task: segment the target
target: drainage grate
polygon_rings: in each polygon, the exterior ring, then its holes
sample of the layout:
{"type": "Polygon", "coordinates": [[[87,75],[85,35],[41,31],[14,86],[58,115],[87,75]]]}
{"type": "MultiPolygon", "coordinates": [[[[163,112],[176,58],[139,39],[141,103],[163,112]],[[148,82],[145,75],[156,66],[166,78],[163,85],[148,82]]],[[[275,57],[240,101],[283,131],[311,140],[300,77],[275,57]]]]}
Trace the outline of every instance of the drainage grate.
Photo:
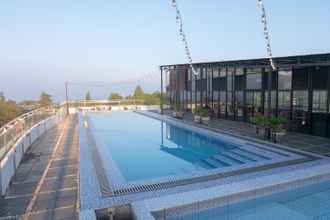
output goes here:
{"type": "Polygon", "coordinates": [[[162,190],[172,188],[179,186],[194,184],[201,182],[211,181],[223,178],[249,173],[261,171],[269,169],[277,168],[287,166],[299,164],[313,161],[318,159],[315,158],[304,158],[296,160],[280,162],[275,164],[268,164],[263,166],[257,167],[247,168],[239,170],[231,171],[224,173],[212,174],[210,175],[197,177],[186,179],[170,181],[160,183],[135,186],[114,190],[111,195],[108,194],[107,196],[122,196],[137,193],[148,192],[162,190]]]}

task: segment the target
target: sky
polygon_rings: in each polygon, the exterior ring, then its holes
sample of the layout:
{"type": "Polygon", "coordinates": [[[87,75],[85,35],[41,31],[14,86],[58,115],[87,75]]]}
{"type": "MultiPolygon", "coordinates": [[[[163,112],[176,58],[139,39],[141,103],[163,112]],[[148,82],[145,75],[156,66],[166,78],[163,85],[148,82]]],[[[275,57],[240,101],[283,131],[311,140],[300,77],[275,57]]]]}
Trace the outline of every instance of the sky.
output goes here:
{"type": "MultiPolygon", "coordinates": [[[[58,102],[65,99],[64,83],[67,81],[84,83],[92,81],[106,83],[105,87],[99,88],[84,86],[69,86],[70,99],[80,99],[88,89],[97,98],[104,98],[111,92],[129,93],[133,84],[140,84],[148,91],[159,90],[159,65],[181,63],[186,62],[183,44],[179,40],[174,11],[169,0],[122,0],[118,1],[108,0],[55,0],[9,0],[0,2],[0,89],[7,98],[18,100],[37,99],[42,91],[49,92],[58,102]]],[[[258,58],[266,56],[266,52],[260,19],[260,11],[255,0],[234,0],[230,1],[216,0],[177,0],[185,23],[184,27],[190,45],[193,62],[226,60],[231,59],[258,58]]],[[[330,1],[322,0],[264,0],[266,8],[274,56],[280,56],[330,52],[330,1]]]]}

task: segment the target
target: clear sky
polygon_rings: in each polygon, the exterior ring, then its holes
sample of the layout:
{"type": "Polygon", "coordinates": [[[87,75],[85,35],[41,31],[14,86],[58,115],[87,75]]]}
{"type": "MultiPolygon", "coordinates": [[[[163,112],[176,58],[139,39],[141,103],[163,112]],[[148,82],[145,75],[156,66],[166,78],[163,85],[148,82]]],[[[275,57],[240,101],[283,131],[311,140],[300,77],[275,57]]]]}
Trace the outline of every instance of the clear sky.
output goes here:
{"type": "MultiPolygon", "coordinates": [[[[85,0],[81,1],[73,0],[9,0],[1,2],[0,11],[0,89],[9,98],[20,100],[37,98],[42,90],[49,92],[58,100],[64,100],[64,81],[98,81],[109,82],[118,81],[128,78],[135,78],[152,73],[157,74],[159,65],[186,62],[182,44],[178,39],[178,33],[175,21],[175,14],[169,0],[85,0]]],[[[255,58],[266,56],[260,20],[260,12],[257,7],[256,0],[178,0],[184,18],[185,30],[188,36],[194,62],[232,59],[255,58]]],[[[269,27],[272,39],[274,55],[279,56],[312,53],[323,53],[330,52],[330,0],[264,0],[268,11],[269,27]]],[[[111,90],[126,90],[122,88],[107,88],[106,94],[111,90]]],[[[150,89],[157,89],[155,84],[147,83],[150,89]]]]}

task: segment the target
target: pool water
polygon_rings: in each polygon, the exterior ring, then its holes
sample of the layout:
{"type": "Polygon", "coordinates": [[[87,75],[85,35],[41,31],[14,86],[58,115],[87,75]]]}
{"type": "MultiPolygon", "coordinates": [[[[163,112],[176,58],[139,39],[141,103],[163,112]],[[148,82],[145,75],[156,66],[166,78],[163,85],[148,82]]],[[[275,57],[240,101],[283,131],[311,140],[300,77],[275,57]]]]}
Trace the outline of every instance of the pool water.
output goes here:
{"type": "Polygon", "coordinates": [[[200,212],[195,212],[184,216],[169,218],[165,218],[168,220],[193,220],[197,219],[208,220],[283,220],[326,220],[330,219],[330,182],[326,182],[319,184],[300,188],[295,190],[279,193],[258,199],[227,206],[226,207],[216,208],[200,212]]]}
{"type": "Polygon", "coordinates": [[[156,178],[189,174],[204,170],[209,170],[263,161],[271,159],[268,155],[281,156],[274,153],[259,149],[258,152],[253,151],[248,148],[243,148],[240,144],[216,139],[186,130],[161,121],[132,112],[112,112],[110,113],[88,113],[89,125],[106,168],[111,165],[107,164],[108,158],[111,157],[119,169],[122,176],[127,182],[151,179],[156,178]]]}

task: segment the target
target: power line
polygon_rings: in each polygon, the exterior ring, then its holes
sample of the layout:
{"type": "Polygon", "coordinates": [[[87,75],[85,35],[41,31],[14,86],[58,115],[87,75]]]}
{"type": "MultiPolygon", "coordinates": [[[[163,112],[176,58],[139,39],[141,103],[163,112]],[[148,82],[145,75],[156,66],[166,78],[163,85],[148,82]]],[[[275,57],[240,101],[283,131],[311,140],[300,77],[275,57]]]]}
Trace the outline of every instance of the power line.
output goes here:
{"type": "Polygon", "coordinates": [[[186,57],[190,67],[194,75],[198,75],[193,65],[193,63],[189,46],[186,35],[183,28],[183,20],[176,0],[172,0],[172,7],[175,9],[176,13],[176,22],[178,26],[179,34],[183,43],[184,44],[186,57]]]}
{"type": "Polygon", "coordinates": [[[276,67],[273,59],[273,55],[271,45],[270,34],[268,29],[267,20],[266,12],[265,7],[263,1],[264,0],[257,0],[258,5],[261,10],[261,21],[263,26],[263,30],[264,36],[266,43],[266,48],[267,52],[270,62],[270,64],[273,70],[276,70],[276,67]]]}

